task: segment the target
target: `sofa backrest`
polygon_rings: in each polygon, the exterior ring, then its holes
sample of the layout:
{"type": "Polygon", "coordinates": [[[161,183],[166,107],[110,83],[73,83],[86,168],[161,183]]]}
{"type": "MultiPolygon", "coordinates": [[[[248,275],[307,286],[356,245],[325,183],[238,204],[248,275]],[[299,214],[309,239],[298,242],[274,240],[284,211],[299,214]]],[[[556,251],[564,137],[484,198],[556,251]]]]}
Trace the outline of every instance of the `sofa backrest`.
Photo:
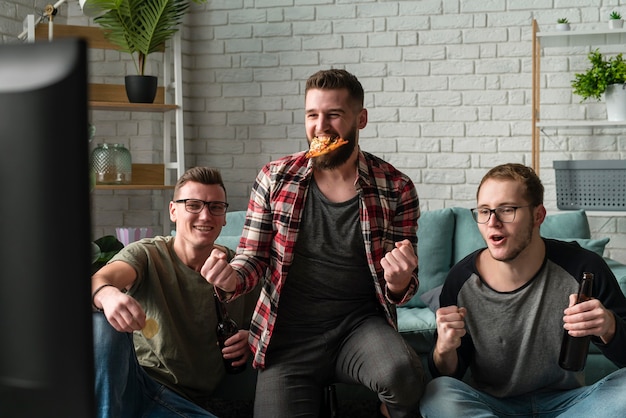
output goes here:
{"type": "Polygon", "coordinates": [[[245,219],[246,211],[234,211],[226,213],[226,225],[222,229],[220,236],[216,239],[216,243],[225,246],[234,250],[237,248],[242,232],[245,219]]]}

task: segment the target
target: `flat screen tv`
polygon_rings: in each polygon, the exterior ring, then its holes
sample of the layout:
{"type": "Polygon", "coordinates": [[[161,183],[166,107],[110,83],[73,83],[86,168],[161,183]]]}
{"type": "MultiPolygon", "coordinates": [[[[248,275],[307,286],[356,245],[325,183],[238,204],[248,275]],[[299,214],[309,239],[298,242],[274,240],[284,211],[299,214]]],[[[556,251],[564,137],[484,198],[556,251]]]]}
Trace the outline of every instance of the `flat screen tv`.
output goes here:
{"type": "Polygon", "coordinates": [[[93,352],[90,297],[91,230],[88,161],[88,127],[86,46],[84,40],[71,39],[40,43],[0,45],[0,356],[0,417],[20,418],[73,417],[93,417],[93,352]]]}

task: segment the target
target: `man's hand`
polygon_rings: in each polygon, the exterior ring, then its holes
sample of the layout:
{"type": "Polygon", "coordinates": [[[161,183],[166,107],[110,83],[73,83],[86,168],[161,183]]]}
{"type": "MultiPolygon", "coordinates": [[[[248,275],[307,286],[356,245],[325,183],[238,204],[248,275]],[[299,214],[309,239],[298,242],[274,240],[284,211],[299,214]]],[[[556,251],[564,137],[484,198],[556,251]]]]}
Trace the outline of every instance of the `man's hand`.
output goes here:
{"type": "Polygon", "coordinates": [[[464,319],[467,313],[466,308],[459,308],[455,305],[439,308],[436,313],[437,339],[434,354],[434,360],[438,370],[445,375],[451,375],[456,370],[458,363],[458,358],[455,350],[461,345],[461,338],[466,334],[465,323],[464,319]]]}
{"type": "Polygon", "coordinates": [[[226,360],[241,358],[236,361],[232,361],[232,365],[235,367],[245,364],[251,352],[248,343],[248,338],[249,334],[248,330],[239,330],[238,333],[229,338],[225,342],[225,346],[221,353],[226,360]]]}
{"type": "Polygon", "coordinates": [[[237,276],[233,268],[229,264],[225,253],[218,249],[213,249],[210,255],[205,262],[200,271],[201,274],[209,283],[227,293],[230,293],[235,291],[237,283],[237,276]]]}
{"type": "Polygon", "coordinates": [[[97,297],[107,319],[114,329],[120,332],[131,332],[142,329],[145,325],[146,317],[144,310],[141,306],[135,299],[112,286],[108,286],[97,293],[97,297]]]}
{"type": "Polygon", "coordinates": [[[572,337],[581,337],[591,335],[600,337],[605,344],[609,343],[614,336],[616,327],[615,320],[613,313],[605,308],[599,300],[593,299],[576,304],[577,294],[571,294],[568,308],[564,310],[564,327],[572,337]]]}
{"type": "Polygon", "coordinates": [[[381,266],[384,271],[384,278],[387,283],[387,286],[390,292],[399,299],[404,295],[409,285],[413,271],[415,270],[418,264],[418,258],[414,250],[413,246],[409,240],[405,240],[395,243],[395,248],[391,251],[386,253],[381,260],[381,266]]]}

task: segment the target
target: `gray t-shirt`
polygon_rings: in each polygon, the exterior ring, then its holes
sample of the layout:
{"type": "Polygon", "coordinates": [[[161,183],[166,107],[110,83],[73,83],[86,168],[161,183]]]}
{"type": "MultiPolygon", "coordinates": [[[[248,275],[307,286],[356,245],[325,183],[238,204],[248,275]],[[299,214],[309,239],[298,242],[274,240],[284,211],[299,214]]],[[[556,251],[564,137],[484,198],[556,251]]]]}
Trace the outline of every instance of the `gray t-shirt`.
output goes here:
{"type": "MultiPolygon", "coordinates": [[[[498,292],[482,281],[476,267],[476,259],[481,250],[472,253],[453,267],[445,281],[440,298],[441,307],[453,305],[467,308],[466,323],[467,334],[462,339],[459,349],[459,367],[454,377],[462,378],[468,366],[471,371],[473,387],[497,397],[515,396],[547,390],[567,390],[584,385],[584,373],[563,370],[558,364],[563,332],[563,311],[568,306],[570,294],[577,292],[583,272],[590,272],[595,275],[592,295],[616,315],[616,333],[611,343],[604,345],[598,337],[592,337],[592,343],[616,364],[626,364],[626,353],[623,349],[626,339],[626,301],[612,272],[600,256],[573,243],[544,239],[546,254],[542,267],[532,279],[520,288],[510,292],[498,292]]],[[[433,377],[438,375],[431,352],[429,364],[433,377]]]]}

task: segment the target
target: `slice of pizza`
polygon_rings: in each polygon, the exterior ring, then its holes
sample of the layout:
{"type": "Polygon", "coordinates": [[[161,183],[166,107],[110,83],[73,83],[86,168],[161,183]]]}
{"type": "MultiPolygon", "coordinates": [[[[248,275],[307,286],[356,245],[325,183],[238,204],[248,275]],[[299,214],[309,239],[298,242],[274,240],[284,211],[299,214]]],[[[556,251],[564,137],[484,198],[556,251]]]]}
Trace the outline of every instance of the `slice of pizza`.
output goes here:
{"type": "Polygon", "coordinates": [[[311,142],[309,150],[306,152],[305,157],[308,158],[313,158],[322,155],[326,154],[334,150],[343,145],[349,142],[339,137],[314,137],[311,142]]]}

